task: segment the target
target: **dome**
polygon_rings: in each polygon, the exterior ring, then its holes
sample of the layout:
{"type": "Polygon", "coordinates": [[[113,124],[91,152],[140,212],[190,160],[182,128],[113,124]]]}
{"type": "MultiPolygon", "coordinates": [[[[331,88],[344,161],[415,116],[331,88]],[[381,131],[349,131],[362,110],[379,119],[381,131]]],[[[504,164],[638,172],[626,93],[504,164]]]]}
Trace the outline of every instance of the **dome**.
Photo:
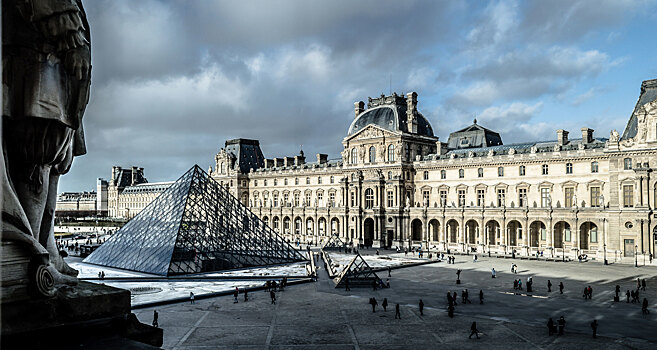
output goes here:
{"type": "MultiPolygon", "coordinates": [[[[369,109],[361,113],[350,125],[347,136],[350,136],[362,130],[372,124],[387,130],[395,132],[408,132],[406,121],[406,105],[396,104],[398,105],[384,105],[369,109]]],[[[433,131],[431,126],[425,117],[421,114],[417,112],[417,134],[424,136],[434,137],[433,131]]]]}

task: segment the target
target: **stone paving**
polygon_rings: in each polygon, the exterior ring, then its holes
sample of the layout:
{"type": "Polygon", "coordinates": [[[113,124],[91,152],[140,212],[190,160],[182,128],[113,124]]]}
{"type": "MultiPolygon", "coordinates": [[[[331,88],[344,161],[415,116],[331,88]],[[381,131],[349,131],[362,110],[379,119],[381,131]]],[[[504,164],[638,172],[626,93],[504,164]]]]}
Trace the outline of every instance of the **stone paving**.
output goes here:
{"type": "MultiPolygon", "coordinates": [[[[220,297],[196,301],[194,305],[183,303],[157,307],[160,327],[164,329],[164,349],[378,349],[483,348],[588,349],[592,348],[615,349],[653,349],[657,347],[657,270],[653,267],[636,268],[625,265],[602,266],[598,263],[520,261],[508,259],[482,258],[475,264],[466,256],[457,256],[456,264],[438,263],[392,270],[391,289],[376,290],[353,288],[350,293],[333,288],[324,271],[320,269],[318,282],[288,287],[284,292],[277,293],[277,305],[270,304],[269,294],[261,291],[249,293],[250,301],[234,304],[231,297],[220,297]],[[651,314],[642,316],[640,305],[622,302],[612,302],[614,286],[619,283],[623,292],[636,286],[636,277],[647,278],[647,291],[641,294],[650,301],[651,314]],[[457,305],[454,319],[447,318],[445,294],[449,291],[460,291],[468,287],[473,304],[457,305]],[[548,337],[545,324],[550,316],[556,321],[562,314],[566,320],[566,335],[548,337]],[[524,291],[517,294],[512,287],[514,278],[522,278],[524,284],[528,276],[533,276],[535,292],[530,295],[524,291]],[[367,300],[373,295],[380,304],[385,296],[390,304],[386,313],[379,307],[373,314],[367,300]],[[481,339],[468,339],[470,324],[477,321],[481,339]],[[592,339],[589,323],[595,318],[599,321],[598,338],[592,339]],[[590,284],[593,289],[593,300],[584,301],[581,291],[590,284]],[[394,320],[394,303],[401,304],[401,320],[394,320]],[[455,285],[456,269],[462,269],[462,285],[455,285]],[[425,304],[424,316],[420,315],[417,303],[421,297],[425,304]],[[479,306],[478,293],[482,288],[486,302],[479,306]],[[509,272],[512,262],[518,264],[518,275],[509,272]],[[564,295],[559,294],[557,286],[562,280],[565,286],[564,295]],[[553,293],[547,293],[547,278],[553,282],[553,293]],[[497,271],[497,279],[492,279],[489,272],[493,266],[497,271]]],[[[134,310],[141,321],[147,323],[152,321],[153,308],[134,310]]],[[[387,278],[387,272],[380,272],[382,278],[387,278]]]]}

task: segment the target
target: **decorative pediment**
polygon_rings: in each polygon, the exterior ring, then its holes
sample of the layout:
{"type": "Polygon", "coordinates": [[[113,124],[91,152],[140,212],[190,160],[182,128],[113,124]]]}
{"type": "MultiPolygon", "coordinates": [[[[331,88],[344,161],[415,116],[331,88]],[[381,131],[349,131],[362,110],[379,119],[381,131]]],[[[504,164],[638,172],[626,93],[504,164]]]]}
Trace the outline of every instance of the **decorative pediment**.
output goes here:
{"type": "Polygon", "coordinates": [[[465,184],[462,183],[458,185],[455,187],[459,190],[467,190],[468,188],[469,187],[465,184]]]}
{"type": "Polygon", "coordinates": [[[628,177],[620,180],[619,183],[622,185],[634,185],[636,181],[637,180],[633,177],[628,177]]]}
{"type": "Polygon", "coordinates": [[[494,187],[497,189],[506,189],[508,188],[508,184],[500,182],[500,183],[495,184],[494,187]]]}
{"type": "Polygon", "coordinates": [[[564,182],[560,184],[562,189],[568,187],[572,187],[576,189],[577,189],[578,183],[574,181],[570,180],[565,182],[564,182]]]}
{"type": "Polygon", "coordinates": [[[527,188],[527,189],[532,186],[528,183],[523,181],[524,182],[521,182],[517,184],[516,183],[516,188],[527,188]]]}
{"type": "Polygon", "coordinates": [[[554,184],[550,182],[546,181],[544,181],[538,184],[539,188],[548,188],[552,189],[552,188],[554,184]]]}
{"type": "Polygon", "coordinates": [[[432,187],[428,185],[423,185],[425,186],[420,187],[420,190],[424,191],[426,190],[431,191],[432,189],[432,187]]]}
{"type": "Polygon", "coordinates": [[[347,139],[348,141],[353,140],[357,140],[372,139],[381,137],[385,137],[396,136],[396,134],[388,130],[382,128],[375,125],[369,125],[357,133],[353,135],[347,139]]]}
{"type": "Polygon", "coordinates": [[[475,185],[475,189],[479,190],[481,189],[486,190],[488,186],[484,184],[480,184],[482,183],[475,185]]]}
{"type": "Polygon", "coordinates": [[[591,187],[600,187],[602,191],[603,189],[604,191],[604,182],[603,182],[599,180],[594,180],[590,181],[586,184],[587,188],[587,192],[590,188],[591,187]]]}
{"type": "Polygon", "coordinates": [[[449,192],[450,188],[451,187],[445,184],[442,185],[437,188],[440,190],[447,190],[445,191],[449,192]]]}

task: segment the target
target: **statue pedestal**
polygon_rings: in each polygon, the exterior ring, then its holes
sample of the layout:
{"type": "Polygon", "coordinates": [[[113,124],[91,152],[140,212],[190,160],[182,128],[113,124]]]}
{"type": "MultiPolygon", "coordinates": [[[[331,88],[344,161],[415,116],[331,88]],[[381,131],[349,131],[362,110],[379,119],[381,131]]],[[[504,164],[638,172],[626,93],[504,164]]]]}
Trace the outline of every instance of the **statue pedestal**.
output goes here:
{"type": "Polygon", "coordinates": [[[2,348],[83,348],[110,348],[118,346],[129,349],[144,349],[162,346],[163,330],[139,323],[135,315],[131,313],[130,291],[82,281],[76,287],[60,287],[53,298],[35,298],[26,300],[12,301],[3,300],[1,313],[2,335],[2,348]]]}

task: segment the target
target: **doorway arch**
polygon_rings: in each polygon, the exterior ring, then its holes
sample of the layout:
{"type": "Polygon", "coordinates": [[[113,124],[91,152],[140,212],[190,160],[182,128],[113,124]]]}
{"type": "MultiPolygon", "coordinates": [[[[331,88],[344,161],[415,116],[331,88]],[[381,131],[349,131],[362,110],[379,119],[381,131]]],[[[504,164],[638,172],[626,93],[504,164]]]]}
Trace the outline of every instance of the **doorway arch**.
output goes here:
{"type": "Polygon", "coordinates": [[[411,223],[411,240],[414,241],[422,241],[422,224],[421,220],[417,219],[414,219],[411,223]]]}
{"type": "Polygon", "coordinates": [[[457,237],[458,229],[459,225],[457,221],[453,219],[452,219],[447,222],[448,231],[449,239],[449,243],[457,243],[457,237]]]}
{"type": "Polygon", "coordinates": [[[429,223],[429,231],[431,235],[431,240],[435,241],[439,241],[439,234],[440,224],[438,220],[436,219],[432,219],[429,223]]]}
{"type": "Polygon", "coordinates": [[[364,220],[363,227],[363,242],[365,246],[370,246],[373,244],[374,232],[374,221],[372,218],[368,218],[364,220]]]}
{"type": "Polygon", "coordinates": [[[522,241],[522,226],[519,221],[515,220],[511,220],[507,225],[507,230],[509,237],[509,245],[512,246],[518,246],[521,244],[517,244],[522,241]]]}
{"type": "Polygon", "coordinates": [[[534,221],[530,226],[530,237],[529,235],[530,243],[530,247],[539,247],[541,238],[544,234],[546,229],[545,224],[541,221],[534,221]]]}
{"type": "Polygon", "coordinates": [[[570,224],[564,221],[560,221],[555,224],[554,229],[554,248],[564,248],[564,243],[570,240],[570,231],[571,229],[570,224]]]}
{"type": "Polygon", "coordinates": [[[497,245],[498,239],[498,235],[500,226],[498,222],[495,220],[489,220],[486,224],[486,230],[488,237],[488,244],[491,245],[497,245]]]}

